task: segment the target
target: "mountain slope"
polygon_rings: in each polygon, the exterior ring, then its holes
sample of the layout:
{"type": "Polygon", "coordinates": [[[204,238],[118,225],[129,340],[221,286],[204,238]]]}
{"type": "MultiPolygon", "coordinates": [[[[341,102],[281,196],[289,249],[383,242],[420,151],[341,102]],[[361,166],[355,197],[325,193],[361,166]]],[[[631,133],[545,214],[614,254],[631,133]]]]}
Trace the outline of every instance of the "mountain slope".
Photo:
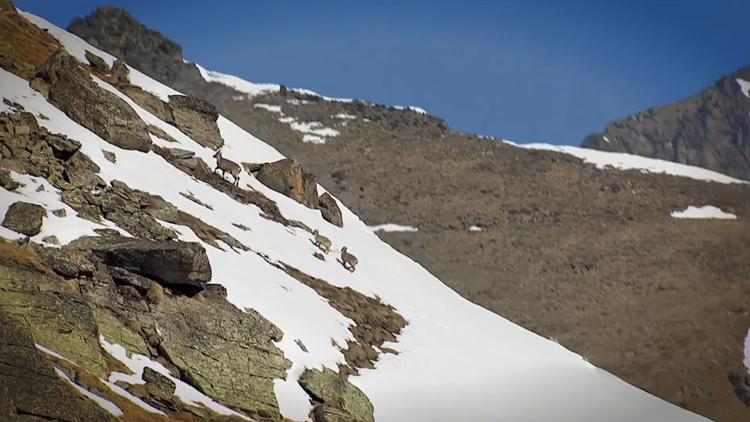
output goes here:
{"type": "Polygon", "coordinates": [[[746,309],[748,261],[750,187],[736,179],[700,168],[625,154],[615,154],[580,148],[515,144],[450,130],[442,119],[408,109],[383,106],[359,100],[328,99],[304,90],[282,89],[280,85],[258,84],[203,69],[174,55],[165,56],[152,49],[120,48],[120,39],[158,38],[148,42],[158,45],[164,37],[156,32],[141,34],[142,26],[123,10],[107,9],[103,18],[100,10],[70,26],[74,32],[129,62],[159,63],[152,74],[185,92],[208,100],[234,122],[300,162],[331,192],[344,201],[370,226],[409,227],[410,231],[379,231],[378,235],[404,254],[409,255],[466,298],[587,357],[593,363],[658,396],[718,420],[743,420],[750,414],[726,374],[743,374],[742,344],[750,322],[746,309]],[[738,217],[729,221],[675,219],[670,214],[703,204],[715,206],[738,217]],[[158,69],[182,67],[191,77],[166,77],[158,69]]]}
{"type": "MultiPolygon", "coordinates": [[[[48,357],[62,378],[116,417],[118,409],[134,420],[146,420],[190,408],[194,418],[210,418],[213,412],[237,419],[277,420],[281,418],[326,420],[334,415],[346,419],[369,420],[367,397],[378,420],[534,419],[617,420],[704,420],[627,384],[567,350],[461,298],[423,268],[377,239],[357,216],[342,206],[343,228],[325,222],[320,213],[270,189],[243,171],[238,188],[214,174],[197,171],[181,160],[214,165],[214,151],[183,132],[213,115],[210,110],[183,121],[186,98],[35,16],[2,9],[0,18],[17,22],[27,19],[59,41],[67,51],[54,51],[32,75],[1,69],[4,167],[1,212],[6,215],[0,235],[9,241],[30,237],[31,247],[4,242],[3,273],[0,298],[7,304],[32,302],[36,305],[0,307],[19,328],[30,332],[40,354],[48,357]],[[353,347],[369,348],[358,325],[375,323],[377,310],[407,325],[396,327],[397,339],[381,329],[373,367],[348,355],[353,347]],[[345,271],[332,255],[316,257],[310,229],[323,230],[337,250],[345,245],[360,257],[356,272],[345,271]],[[156,94],[149,100],[173,111],[168,123],[142,107],[122,91],[156,94]],[[148,149],[131,142],[147,127],[148,149]],[[16,213],[22,201],[31,212],[16,213]],[[35,156],[18,144],[35,148],[35,156]],[[274,390],[260,389],[272,381],[274,390]]],[[[268,162],[284,158],[277,151],[219,115],[215,119],[226,157],[239,162],[268,162]]]]}
{"type": "Polygon", "coordinates": [[[750,179],[750,81],[750,65],[722,78],[713,85],[697,94],[672,104],[646,110],[608,124],[603,132],[590,135],[584,139],[582,146],[607,151],[624,152],[703,167],[743,179],[750,179]]]}

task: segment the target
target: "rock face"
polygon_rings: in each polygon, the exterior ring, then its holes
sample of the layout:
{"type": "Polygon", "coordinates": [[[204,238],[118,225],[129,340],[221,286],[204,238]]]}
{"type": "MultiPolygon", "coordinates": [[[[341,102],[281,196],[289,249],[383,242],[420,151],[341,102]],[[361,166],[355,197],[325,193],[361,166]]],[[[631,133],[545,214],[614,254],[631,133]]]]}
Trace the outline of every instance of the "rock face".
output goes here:
{"type": "Polygon", "coordinates": [[[211,268],[204,248],[199,243],[166,241],[159,242],[140,239],[134,240],[125,238],[118,241],[109,239],[98,245],[91,245],[93,253],[99,257],[106,265],[122,268],[131,272],[151,278],[166,285],[176,285],[203,286],[211,280],[211,268]]]}
{"type": "Polygon", "coordinates": [[[12,6],[0,8],[0,33],[4,35],[0,41],[0,67],[9,71],[27,80],[33,73],[35,68],[46,61],[50,55],[60,48],[60,44],[56,39],[21,16],[17,12],[12,6]]]}
{"type": "Polygon", "coordinates": [[[202,145],[214,149],[218,149],[223,145],[223,141],[216,123],[219,115],[215,107],[211,104],[196,97],[179,95],[173,95],[169,97],[169,107],[171,111],[171,119],[166,119],[167,122],[171,123],[186,134],[202,145]]]}
{"type": "Polygon", "coordinates": [[[16,202],[10,206],[5,215],[2,226],[28,236],[33,236],[39,233],[43,223],[43,219],[46,215],[46,210],[40,205],[23,202],[16,202]]]}
{"type": "Polygon", "coordinates": [[[3,359],[0,363],[0,421],[26,421],[49,420],[72,421],[110,421],[114,420],[111,416],[92,402],[82,399],[77,393],[55,374],[53,367],[34,345],[34,340],[25,327],[0,311],[0,355],[3,359]]]}
{"type": "Polygon", "coordinates": [[[327,192],[320,196],[319,201],[318,207],[321,211],[323,218],[330,223],[343,228],[343,221],[340,209],[337,203],[333,197],[327,192]]]}
{"type": "Polygon", "coordinates": [[[592,134],[584,139],[582,146],[607,151],[624,152],[703,167],[743,179],[750,179],[750,65],[722,78],[714,84],[700,93],[670,105],[650,109],[610,123],[602,133],[592,134]]]}
{"type": "Polygon", "coordinates": [[[98,135],[108,142],[123,149],[137,150],[147,152],[152,144],[145,125],[132,108],[119,98],[96,85],[73,57],[63,51],[51,55],[49,60],[38,69],[35,75],[40,84],[48,93],[48,99],[72,119],[98,135]]]}
{"type": "Polygon", "coordinates": [[[308,173],[304,172],[299,162],[293,159],[284,159],[275,162],[262,165],[258,171],[256,177],[259,181],[268,187],[293,199],[311,208],[315,208],[318,204],[317,191],[317,183],[313,175],[308,173]]]}

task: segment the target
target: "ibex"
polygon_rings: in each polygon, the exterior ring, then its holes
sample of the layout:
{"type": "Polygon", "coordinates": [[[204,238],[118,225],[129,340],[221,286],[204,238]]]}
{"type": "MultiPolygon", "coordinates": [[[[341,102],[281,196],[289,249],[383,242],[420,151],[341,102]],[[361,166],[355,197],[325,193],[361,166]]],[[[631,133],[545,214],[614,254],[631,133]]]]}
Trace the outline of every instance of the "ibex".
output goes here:
{"type": "Polygon", "coordinates": [[[359,260],[353,255],[347,252],[347,247],[343,247],[341,250],[341,258],[344,268],[350,271],[350,272],[354,272],[356,266],[359,260]]]}
{"type": "Polygon", "coordinates": [[[239,181],[239,175],[241,171],[240,165],[230,160],[223,158],[221,154],[221,150],[218,150],[214,155],[217,161],[217,166],[214,171],[215,174],[219,170],[223,171],[222,172],[223,179],[228,172],[233,178],[233,184],[238,187],[239,181]]]}
{"type": "Polygon", "coordinates": [[[332,243],[331,243],[330,239],[320,234],[317,229],[313,231],[314,239],[314,244],[320,249],[324,252],[327,253],[330,251],[332,243]]]}

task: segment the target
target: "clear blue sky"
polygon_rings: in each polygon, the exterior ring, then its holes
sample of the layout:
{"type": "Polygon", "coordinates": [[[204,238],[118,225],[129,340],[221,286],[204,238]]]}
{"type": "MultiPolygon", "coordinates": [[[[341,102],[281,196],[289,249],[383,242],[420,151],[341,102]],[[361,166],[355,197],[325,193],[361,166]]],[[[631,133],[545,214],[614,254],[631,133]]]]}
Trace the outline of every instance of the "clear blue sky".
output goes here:
{"type": "MultiPolygon", "coordinates": [[[[578,144],[587,133],[601,130],[608,121],[653,106],[668,103],[701,90],[722,76],[750,63],[750,0],[674,0],[466,1],[334,1],[139,1],[107,0],[107,4],[127,8],[138,20],[183,44],[186,58],[214,70],[235,74],[254,82],[275,82],[311,89],[330,96],[362,98],[381,103],[416,105],[446,119],[452,128],[520,141],[578,144]]],[[[74,16],[87,14],[101,2],[93,0],[20,0],[15,3],[64,27],[74,16]]]]}

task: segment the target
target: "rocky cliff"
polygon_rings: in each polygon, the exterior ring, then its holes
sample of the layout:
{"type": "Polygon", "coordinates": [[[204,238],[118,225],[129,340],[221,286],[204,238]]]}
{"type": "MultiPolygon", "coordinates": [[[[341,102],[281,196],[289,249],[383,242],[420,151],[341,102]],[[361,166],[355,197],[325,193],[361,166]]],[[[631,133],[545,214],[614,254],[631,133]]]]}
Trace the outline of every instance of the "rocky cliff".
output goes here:
{"type": "Polygon", "coordinates": [[[675,103],[646,110],[608,124],[603,132],[589,135],[583,141],[583,147],[616,152],[624,152],[698,166],[722,172],[743,179],[750,180],[750,65],[723,77],[714,84],[697,94],[675,103]]]}

